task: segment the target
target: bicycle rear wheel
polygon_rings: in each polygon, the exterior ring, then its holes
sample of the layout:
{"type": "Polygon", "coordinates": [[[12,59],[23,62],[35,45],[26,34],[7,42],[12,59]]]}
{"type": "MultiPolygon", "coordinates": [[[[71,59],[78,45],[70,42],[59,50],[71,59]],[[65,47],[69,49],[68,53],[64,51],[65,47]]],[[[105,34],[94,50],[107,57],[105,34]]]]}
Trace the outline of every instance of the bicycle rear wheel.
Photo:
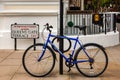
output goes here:
{"type": "Polygon", "coordinates": [[[104,48],[97,44],[92,43],[88,43],[90,44],[87,44],[83,46],[85,50],[88,54],[90,57],[92,61],[89,60],[87,56],[81,48],[78,49],[75,56],[75,60],[79,61],[82,60],[88,60],[88,62],[85,62],[77,63],[76,66],[79,72],[85,76],[90,77],[96,77],[102,74],[106,69],[108,65],[108,58],[106,53],[104,49],[104,48]]]}
{"type": "Polygon", "coordinates": [[[43,49],[43,45],[45,44],[37,44],[30,46],[24,53],[22,60],[23,66],[26,71],[26,72],[35,77],[43,77],[49,74],[53,69],[55,65],[55,57],[54,53],[51,48],[47,46],[46,50],[41,60],[39,62],[38,60],[41,55],[43,49]],[[36,50],[33,49],[36,48],[36,50]]]}

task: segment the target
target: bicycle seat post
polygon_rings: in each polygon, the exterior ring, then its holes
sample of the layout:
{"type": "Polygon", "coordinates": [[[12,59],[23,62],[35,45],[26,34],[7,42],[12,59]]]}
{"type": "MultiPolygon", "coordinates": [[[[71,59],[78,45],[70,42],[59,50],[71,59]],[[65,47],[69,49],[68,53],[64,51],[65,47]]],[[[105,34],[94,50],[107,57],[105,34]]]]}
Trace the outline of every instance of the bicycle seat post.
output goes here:
{"type": "Polygon", "coordinates": [[[78,39],[80,35],[80,30],[77,35],[78,39]]]}

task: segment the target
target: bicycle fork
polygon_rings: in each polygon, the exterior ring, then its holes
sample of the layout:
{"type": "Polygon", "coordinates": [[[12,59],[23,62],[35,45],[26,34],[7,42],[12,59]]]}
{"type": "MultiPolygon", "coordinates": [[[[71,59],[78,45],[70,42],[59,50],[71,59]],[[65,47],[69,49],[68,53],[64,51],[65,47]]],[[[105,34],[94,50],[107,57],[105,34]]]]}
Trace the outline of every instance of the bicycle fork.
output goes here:
{"type": "Polygon", "coordinates": [[[42,52],[38,60],[38,62],[41,60],[46,50],[47,45],[49,41],[50,35],[49,33],[47,40],[43,46],[42,52]]]}
{"type": "Polygon", "coordinates": [[[46,50],[46,48],[44,44],[42,51],[42,52],[38,60],[38,62],[41,60],[46,50]]]}

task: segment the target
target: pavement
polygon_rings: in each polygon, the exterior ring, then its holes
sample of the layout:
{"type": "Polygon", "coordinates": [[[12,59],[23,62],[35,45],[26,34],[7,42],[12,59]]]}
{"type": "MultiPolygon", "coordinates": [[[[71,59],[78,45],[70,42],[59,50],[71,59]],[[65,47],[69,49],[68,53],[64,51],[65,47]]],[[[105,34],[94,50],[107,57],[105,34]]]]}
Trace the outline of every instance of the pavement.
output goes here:
{"type": "Polygon", "coordinates": [[[116,46],[107,48],[107,52],[109,59],[109,63],[108,68],[105,72],[105,73],[98,77],[94,78],[89,78],[84,76],[79,73],[75,67],[72,68],[71,72],[67,72],[68,70],[68,69],[64,64],[64,70],[63,75],[60,75],[59,72],[59,61],[56,61],[56,65],[52,72],[51,72],[49,76],[43,77],[42,78],[40,77],[38,78],[30,76],[24,69],[22,63],[22,58],[24,51],[25,50],[16,50],[18,51],[10,50],[0,50],[0,80],[120,80],[120,53],[119,49],[120,51],[120,45],[116,46]]]}

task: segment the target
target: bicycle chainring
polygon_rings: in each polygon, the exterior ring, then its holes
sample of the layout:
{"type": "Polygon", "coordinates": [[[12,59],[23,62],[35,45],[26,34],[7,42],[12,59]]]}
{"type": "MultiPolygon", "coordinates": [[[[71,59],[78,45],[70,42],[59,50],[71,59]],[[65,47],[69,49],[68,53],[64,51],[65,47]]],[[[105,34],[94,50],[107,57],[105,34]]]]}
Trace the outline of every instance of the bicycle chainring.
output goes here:
{"type": "MultiPolygon", "coordinates": [[[[70,62],[67,62],[66,60],[65,64],[68,68],[69,66],[69,68],[74,66],[73,60],[74,61],[72,58],[70,62]]],[[[71,58],[67,59],[70,60],[70,59],[71,58]]]]}

